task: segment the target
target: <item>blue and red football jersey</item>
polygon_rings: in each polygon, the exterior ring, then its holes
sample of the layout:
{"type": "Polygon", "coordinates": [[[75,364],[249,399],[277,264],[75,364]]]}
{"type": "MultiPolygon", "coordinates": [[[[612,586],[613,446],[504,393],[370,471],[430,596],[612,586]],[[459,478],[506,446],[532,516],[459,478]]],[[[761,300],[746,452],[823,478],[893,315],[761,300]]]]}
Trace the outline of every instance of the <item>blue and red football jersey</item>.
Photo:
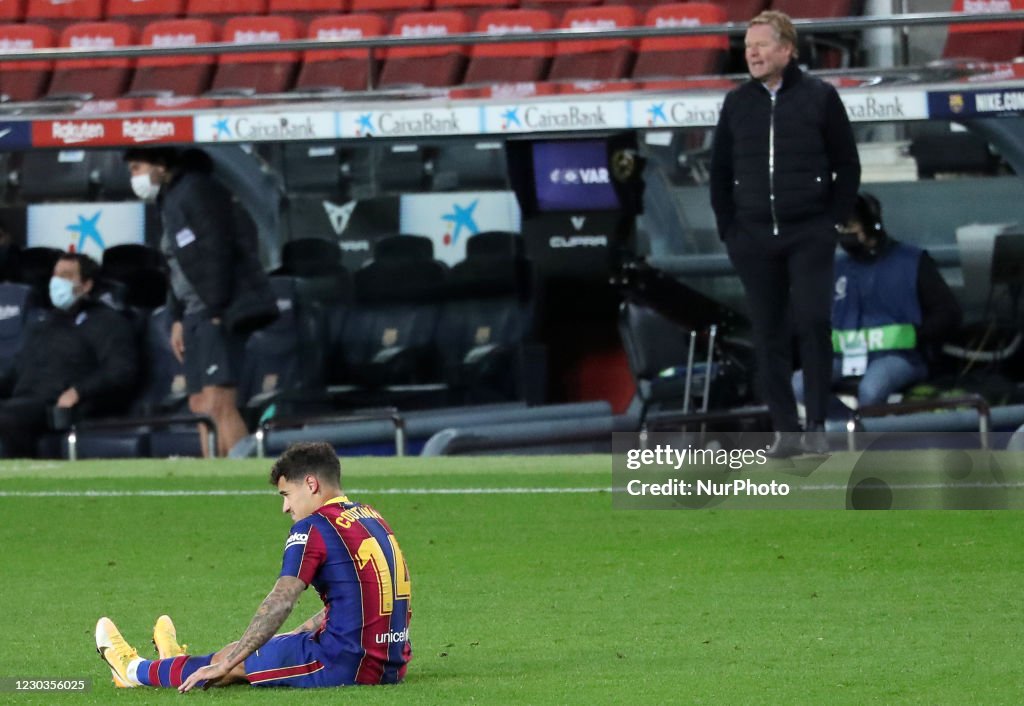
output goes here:
{"type": "Polygon", "coordinates": [[[379,513],[371,507],[340,496],[327,502],[311,515],[293,524],[285,546],[281,576],[297,577],[317,590],[326,607],[326,620],[314,637],[320,651],[319,660],[330,667],[351,670],[351,683],[364,684],[396,683],[402,679],[411,656],[409,629],[411,614],[411,585],[407,566],[394,534],[379,513]]]}

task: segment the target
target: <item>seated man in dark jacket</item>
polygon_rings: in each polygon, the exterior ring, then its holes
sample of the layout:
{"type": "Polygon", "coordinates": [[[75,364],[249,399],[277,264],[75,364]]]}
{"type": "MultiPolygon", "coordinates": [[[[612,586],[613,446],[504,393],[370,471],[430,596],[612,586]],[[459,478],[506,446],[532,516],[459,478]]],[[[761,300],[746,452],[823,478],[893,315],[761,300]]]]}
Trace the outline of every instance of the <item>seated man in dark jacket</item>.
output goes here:
{"type": "MultiPolygon", "coordinates": [[[[880,204],[874,196],[862,192],[857,198],[853,215],[840,237],[841,248],[836,257],[832,316],[834,356],[832,382],[847,378],[857,380],[859,406],[883,404],[890,395],[927,378],[929,372],[924,348],[940,344],[960,327],[962,315],[958,302],[941,275],[934,260],[923,249],[889,238],[883,224],[880,204]]],[[[797,400],[802,400],[804,388],[801,370],[792,379],[797,400]]],[[[841,406],[832,410],[841,413],[841,406]]]]}
{"type": "Polygon", "coordinates": [[[65,253],[56,263],[49,287],[55,309],[30,329],[15,362],[13,388],[9,398],[0,400],[0,438],[7,456],[32,455],[36,435],[47,428],[47,416],[49,408],[77,408],[86,414],[122,411],[130,400],[139,368],[136,342],[130,322],[119,313],[90,296],[100,266],[91,258],[77,253],[65,253]]]}

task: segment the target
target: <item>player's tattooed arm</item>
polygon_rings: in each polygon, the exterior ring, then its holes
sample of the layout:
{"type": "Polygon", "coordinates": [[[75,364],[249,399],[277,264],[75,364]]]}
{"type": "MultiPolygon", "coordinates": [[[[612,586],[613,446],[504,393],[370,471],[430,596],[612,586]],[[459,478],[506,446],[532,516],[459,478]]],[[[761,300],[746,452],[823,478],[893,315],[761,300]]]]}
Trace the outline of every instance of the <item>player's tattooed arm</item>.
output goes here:
{"type": "Polygon", "coordinates": [[[290,634],[298,634],[306,632],[313,632],[319,629],[326,619],[326,609],[321,609],[317,614],[293,630],[290,634]]]}
{"type": "Polygon", "coordinates": [[[236,665],[273,637],[292,611],[306,584],[296,577],[283,576],[278,579],[273,589],[259,607],[249,626],[226,660],[232,665],[236,665]]]}

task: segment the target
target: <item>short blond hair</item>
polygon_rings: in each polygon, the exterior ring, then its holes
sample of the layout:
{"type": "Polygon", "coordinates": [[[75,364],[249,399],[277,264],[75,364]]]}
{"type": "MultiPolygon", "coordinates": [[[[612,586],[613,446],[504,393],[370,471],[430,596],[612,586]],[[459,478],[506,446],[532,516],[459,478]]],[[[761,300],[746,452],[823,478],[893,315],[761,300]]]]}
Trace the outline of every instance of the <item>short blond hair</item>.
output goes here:
{"type": "Polygon", "coordinates": [[[772,10],[767,10],[762,12],[750,21],[748,26],[767,25],[773,29],[778,41],[791,46],[793,51],[792,58],[798,58],[797,32],[789,16],[783,12],[772,10]]]}

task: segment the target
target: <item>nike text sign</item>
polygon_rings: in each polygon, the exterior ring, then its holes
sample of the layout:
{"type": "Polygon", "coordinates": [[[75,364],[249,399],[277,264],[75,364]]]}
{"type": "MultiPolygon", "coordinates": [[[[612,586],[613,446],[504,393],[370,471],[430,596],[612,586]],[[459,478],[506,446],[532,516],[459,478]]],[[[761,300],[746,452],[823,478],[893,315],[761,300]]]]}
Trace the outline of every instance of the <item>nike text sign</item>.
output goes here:
{"type": "Polygon", "coordinates": [[[105,249],[114,245],[144,242],[145,228],[145,204],[137,202],[108,202],[53,204],[32,204],[27,207],[27,246],[32,247],[43,246],[68,251],[82,252],[100,260],[105,249]]]}
{"type": "Polygon", "coordinates": [[[101,119],[85,120],[81,119],[40,121],[32,123],[32,145],[38,147],[145,144],[191,142],[193,138],[192,118],[181,116],[159,116],[118,119],[101,119]]]}

